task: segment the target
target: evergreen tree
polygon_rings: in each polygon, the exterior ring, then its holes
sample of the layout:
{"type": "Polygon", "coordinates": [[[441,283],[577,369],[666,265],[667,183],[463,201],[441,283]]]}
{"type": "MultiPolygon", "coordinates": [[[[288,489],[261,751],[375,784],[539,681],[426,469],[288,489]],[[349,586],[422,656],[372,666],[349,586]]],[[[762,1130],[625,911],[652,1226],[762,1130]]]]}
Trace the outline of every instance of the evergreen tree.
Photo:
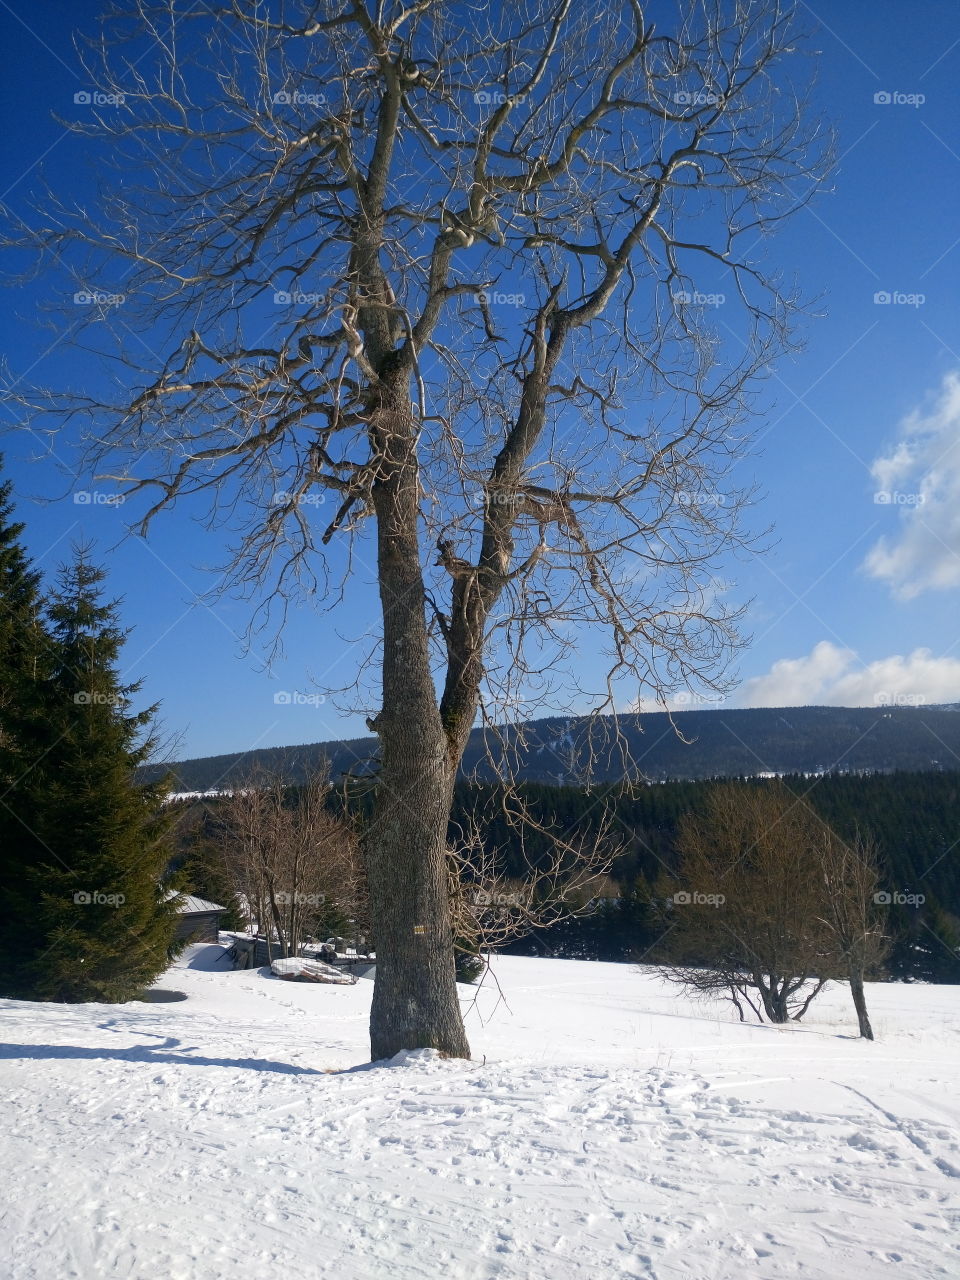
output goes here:
{"type": "Polygon", "coordinates": [[[28,865],[33,839],[30,805],[27,800],[34,771],[45,750],[46,721],[44,703],[51,645],[42,617],[41,575],[33,569],[20,540],[25,526],[12,519],[11,482],[0,483],[0,973],[10,975],[27,939],[22,934],[33,909],[24,884],[23,866],[28,865]]]}
{"type": "Polygon", "coordinates": [[[28,688],[42,673],[43,654],[48,645],[41,618],[40,573],[34,570],[20,541],[25,525],[12,520],[11,481],[0,483],[0,754],[0,781],[8,788],[15,779],[16,769],[12,761],[22,745],[21,737],[24,723],[35,708],[36,699],[28,688]]]}
{"type": "Polygon", "coordinates": [[[118,604],[102,602],[103,570],[92,564],[87,549],[78,548],[74,562],[63,568],[48,610],[52,652],[48,697],[49,743],[41,764],[33,770],[30,796],[32,853],[23,876],[32,905],[31,944],[19,958],[14,994],[26,999],[117,1002],[135,997],[163,971],[174,951],[175,907],[160,885],[169,859],[169,817],[162,808],[166,782],[141,785],[134,775],[154,746],[150,731],[156,707],[133,713],[127,708],[140,683],[124,685],[117,666],[126,635],[118,626],[118,604]]]}
{"type": "Polygon", "coordinates": [[[462,948],[459,939],[455,939],[455,971],[457,983],[474,984],[483,973],[486,967],[486,963],[482,956],[477,951],[462,948]]]}
{"type": "Polygon", "coordinates": [[[917,920],[911,933],[913,954],[908,976],[922,981],[952,984],[960,983],[960,929],[955,918],[951,917],[936,899],[931,898],[926,905],[926,911],[922,915],[916,912],[917,920]]]}
{"type": "Polygon", "coordinates": [[[222,855],[223,835],[223,824],[207,802],[182,801],[169,806],[176,824],[181,853],[177,860],[177,881],[182,890],[227,908],[219,921],[221,929],[243,931],[248,925],[241,901],[229,882],[222,855]]]}

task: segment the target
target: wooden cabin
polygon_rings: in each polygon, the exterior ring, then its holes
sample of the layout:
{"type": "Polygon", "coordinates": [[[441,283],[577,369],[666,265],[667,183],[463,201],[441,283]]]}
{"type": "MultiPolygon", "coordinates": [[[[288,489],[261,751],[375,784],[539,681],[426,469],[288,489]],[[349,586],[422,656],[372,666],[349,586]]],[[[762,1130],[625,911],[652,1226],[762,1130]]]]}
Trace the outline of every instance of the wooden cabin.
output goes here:
{"type": "Polygon", "coordinates": [[[228,908],[190,894],[181,894],[178,906],[180,915],[175,936],[179,940],[187,939],[191,942],[218,942],[221,917],[228,908]]]}

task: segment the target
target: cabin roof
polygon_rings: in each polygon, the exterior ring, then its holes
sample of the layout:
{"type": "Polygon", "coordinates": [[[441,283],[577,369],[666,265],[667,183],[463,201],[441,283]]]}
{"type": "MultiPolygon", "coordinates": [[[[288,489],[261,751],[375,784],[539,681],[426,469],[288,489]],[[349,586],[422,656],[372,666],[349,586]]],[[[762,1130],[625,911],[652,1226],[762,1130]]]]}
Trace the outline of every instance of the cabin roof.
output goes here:
{"type": "Polygon", "coordinates": [[[181,914],[196,914],[218,912],[223,912],[228,909],[221,905],[191,894],[179,893],[174,890],[169,890],[166,895],[166,899],[179,898],[178,909],[181,914]]]}

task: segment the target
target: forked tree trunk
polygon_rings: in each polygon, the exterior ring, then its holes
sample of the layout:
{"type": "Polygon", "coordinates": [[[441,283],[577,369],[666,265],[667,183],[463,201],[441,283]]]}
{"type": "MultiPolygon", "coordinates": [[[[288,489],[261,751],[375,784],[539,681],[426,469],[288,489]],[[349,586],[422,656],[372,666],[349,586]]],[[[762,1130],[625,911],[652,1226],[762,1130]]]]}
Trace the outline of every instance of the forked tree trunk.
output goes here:
{"type": "Polygon", "coordinates": [[[790,1019],[785,995],[782,987],[776,978],[772,978],[768,984],[762,983],[759,988],[765,1011],[769,1020],[777,1025],[785,1023],[790,1019]]]}
{"type": "Polygon", "coordinates": [[[447,741],[443,731],[430,664],[419,543],[419,499],[413,425],[403,393],[398,389],[392,405],[382,407],[381,455],[386,458],[373,492],[378,520],[378,572],[383,615],[382,708],[373,724],[380,738],[381,765],[373,816],[365,841],[376,960],[376,972],[370,1027],[372,1060],[381,1060],[405,1049],[432,1047],[449,1056],[470,1057],[456,988],[449,888],[445,850],[453,787],[447,741]]]}
{"type": "Polygon", "coordinates": [[[874,1036],[867,1011],[862,970],[853,965],[850,970],[849,979],[851,992],[858,1019],[860,1036],[869,1040],[873,1040],[874,1036]]]}

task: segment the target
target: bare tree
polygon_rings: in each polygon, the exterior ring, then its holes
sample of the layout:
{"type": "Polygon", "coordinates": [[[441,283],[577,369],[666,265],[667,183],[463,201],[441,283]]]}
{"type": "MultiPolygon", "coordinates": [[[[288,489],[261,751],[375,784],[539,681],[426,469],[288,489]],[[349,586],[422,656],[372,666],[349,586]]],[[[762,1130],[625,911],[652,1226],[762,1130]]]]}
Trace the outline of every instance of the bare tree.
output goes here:
{"type": "Polygon", "coordinates": [[[482,814],[472,813],[456,831],[449,849],[450,884],[455,948],[469,955],[487,954],[509,942],[589,912],[602,891],[611,887],[608,875],[615,858],[623,851],[623,841],[614,835],[614,818],[608,807],[601,810],[593,832],[566,831],[536,816],[518,789],[507,787],[494,791],[486,816],[495,812],[504,819],[510,842],[509,871],[504,851],[488,839],[482,814]],[[536,854],[527,847],[531,837],[536,838],[536,854]]]}
{"type": "Polygon", "coordinates": [[[825,922],[823,864],[818,854],[822,843],[822,826],[805,804],[780,782],[757,784],[720,784],[711,789],[703,813],[685,817],[678,834],[679,872],[664,918],[671,927],[664,940],[672,960],[662,969],[667,977],[698,993],[727,992],[743,1018],[742,998],[760,1015],[758,1004],[772,1023],[801,1019],[836,967],[833,929],[825,922]]]}
{"type": "Polygon", "coordinates": [[[858,835],[848,844],[824,823],[819,825],[819,852],[824,891],[824,900],[821,917],[832,940],[837,976],[847,977],[858,1019],[860,1037],[874,1040],[866,1004],[864,979],[879,972],[890,951],[891,939],[885,934],[876,898],[880,877],[877,849],[874,844],[858,835]]]}
{"type": "Polygon", "coordinates": [[[251,927],[267,936],[269,950],[274,942],[282,956],[297,955],[305,939],[324,929],[335,916],[363,920],[363,887],[357,839],[347,822],[330,811],[325,802],[330,786],[323,777],[315,776],[293,796],[281,778],[261,776],[219,802],[219,854],[233,891],[246,906],[251,927]]]}
{"type": "Polygon", "coordinates": [[[579,626],[602,628],[611,662],[596,709],[613,708],[618,688],[658,701],[692,682],[723,689],[739,618],[715,577],[720,554],[748,544],[740,516],[748,497],[730,474],[747,445],[753,383],[787,342],[795,299],[764,266],[759,249],[780,221],[810,198],[823,171],[824,137],[806,115],[792,57],[798,36],[790,0],[700,0],[659,10],[657,27],[641,0],[532,0],[471,8],[469,18],[439,1],[289,0],[277,6],[133,0],[116,8],[89,50],[91,79],[110,104],[91,115],[110,142],[122,177],[95,217],[45,191],[35,223],[10,239],[48,251],[94,299],[85,339],[110,357],[110,391],[20,398],[63,423],[92,423],[89,462],[130,498],[148,496],[139,529],[174,504],[209,500],[211,522],[237,522],[233,582],[282,607],[304,589],[336,603],[353,566],[374,557],[382,617],[370,724],[380,741],[378,804],[365,844],[378,962],[370,1027],[374,1058],[420,1046],[469,1055],[456,994],[445,840],[455,775],[476,717],[499,725],[522,696],[546,697],[549,670],[576,684],[579,626]],[[331,498],[333,515],[317,522],[316,496],[331,498]]]}

